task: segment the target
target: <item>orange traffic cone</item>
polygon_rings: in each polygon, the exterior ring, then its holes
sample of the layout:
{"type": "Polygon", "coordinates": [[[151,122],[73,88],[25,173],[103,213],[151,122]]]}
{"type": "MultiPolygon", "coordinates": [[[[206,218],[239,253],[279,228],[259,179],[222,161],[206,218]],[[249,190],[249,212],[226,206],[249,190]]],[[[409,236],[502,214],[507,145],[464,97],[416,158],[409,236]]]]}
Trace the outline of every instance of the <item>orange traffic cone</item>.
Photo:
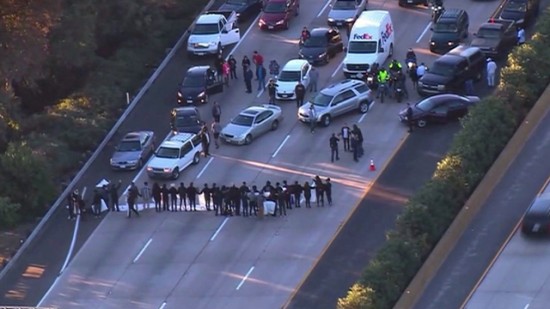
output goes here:
{"type": "Polygon", "coordinates": [[[371,158],[370,163],[370,165],[369,170],[371,171],[375,171],[376,169],[375,165],[373,160],[371,158]]]}

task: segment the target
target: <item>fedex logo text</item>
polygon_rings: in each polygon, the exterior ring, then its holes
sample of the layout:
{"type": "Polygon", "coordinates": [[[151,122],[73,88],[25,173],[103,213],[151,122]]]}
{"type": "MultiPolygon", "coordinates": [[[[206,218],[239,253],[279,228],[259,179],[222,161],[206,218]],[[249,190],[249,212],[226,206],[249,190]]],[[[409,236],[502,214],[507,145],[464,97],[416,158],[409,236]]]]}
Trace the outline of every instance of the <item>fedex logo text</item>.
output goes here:
{"type": "Polygon", "coordinates": [[[354,34],[353,39],[356,40],[367,40],[372,39],[372,35],[370,35],[366,33],[362,34],[354,34]]]}

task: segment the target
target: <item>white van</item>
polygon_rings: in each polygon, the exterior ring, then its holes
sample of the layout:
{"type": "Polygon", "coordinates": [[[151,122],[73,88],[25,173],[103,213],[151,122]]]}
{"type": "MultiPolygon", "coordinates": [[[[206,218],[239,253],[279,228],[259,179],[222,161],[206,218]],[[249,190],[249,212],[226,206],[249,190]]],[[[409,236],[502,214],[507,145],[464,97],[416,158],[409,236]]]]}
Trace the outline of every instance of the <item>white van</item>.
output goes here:
{"type": "Polygon", "coordinates": [[[347,53],[343,62],[343,69],[344,73],[347,78],[359,77],[366,72],[371,65],[376,62],[383,65],[387,58],[392,56],[394,47],[394,30],[389,11],[374,10],[372,11],[366,11],[361,14],[354,24],[351,31],[347,49],[347,53]]]}

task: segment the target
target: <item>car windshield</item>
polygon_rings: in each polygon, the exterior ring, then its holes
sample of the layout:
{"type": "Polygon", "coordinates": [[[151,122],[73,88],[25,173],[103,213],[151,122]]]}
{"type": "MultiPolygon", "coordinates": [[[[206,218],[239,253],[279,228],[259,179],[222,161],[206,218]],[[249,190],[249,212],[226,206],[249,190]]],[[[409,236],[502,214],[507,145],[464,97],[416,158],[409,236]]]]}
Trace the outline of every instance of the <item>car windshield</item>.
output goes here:
{"type": "Polygon", "coordinates": [[[164,147],[160,147],[155,155],[160,158],[168,158],[172,159],[180,157],[179,156],[179,149],[175,148],[164,147]]]}
{"type": "Polygon", "coordinates": [[[250,116],[241,114],[240,114],[232,120],[231,123],[235,125],[251,127],[254,119],[254,118],[250,116]]]}
{"type": "Polygon", "coordinates": [[[333,6],[333,9],[340,10],[355,10],[355,1],[343,0],[339,0],[341,1],[336,1],[333,6]]]}
{"type": "Polygon", "coordinates": [[[436,32],[456,32],[458,31],[457,27],[455,23],[449,23],[439,22],[434,25],[433,31],[436,32]]]}
{"type": "Polygon", "coordinates": [[[364,41],[366,42],[350,41],[348,49],[348,53],[358,53],[369,54],[376,53],[377,49],[377,42],[375,41],[364,41]]]}
{"type": "Polygon", "coordinates": [[[300,80],[300,71],[282,71],[279,76],[278,79],[278,81],[287,82],[296,82],[300,80]]]}
{"type": "Polygon", "coordinates": [[[139,141],[121,141],[118,146],[117,151],[122,152],[131,152],[140,151],[141,149],[141,145],[139,141]]]}
{"type": "Polygon", "coordinates": [[[197,115],[194,115],[190,114],[188,115],[177,115],[175,121],[175,126],[178,127],[185,127],[194,126],[200,123],[200,121],[197,115]]]}
{"type": "Polygon", "coordinates": [[[501,33],[500,29],[481,28],[477,34],[478,37],[483,38],[499,38],[501,33]]]}
{"type": "Polygon", "coordinates": [[[188,76],[184,78],[182,85],[185,88],[200,88],[204,86],[204,78],[202,78],[199,76],[188,76]]]}
{"type": "Polygon", "coordinates": [[[319,93],[309,102],[313,104],[313,105],[318,106],[325,107],[329,105],[333,98],[333,96],[328,95],[321,93],[319,93]]]}
{"type": "Polygon", "coordinates": [[[228,4],[239,5],[243,5],[247,3],[247,0],[227,0],[226,3],[228,4]]]}
{"type": "Polygon", "coordinates": [[[505,11],[518,12],[526,12],[526,3],[523,1],[515,1],[511,0],[513,1],[508,1],[504,8],[505,11]]]}
{"type": "Polygon", "coordinates": [[[206,35],[215,34],[219,33],[218,24],[216,23],[212,23],[214,24],[196,24],[192,32],[192,34],[201,35],[206,35]]]}
{"type": "Polygon", "coordinates": [[[421,110],[424,111],[428,111],[432,110],[435,106],[437,102],[432,98],[428,98],[416,104],[416,107],[421,110]]]}
{"type": "Polygon", "coordinates": [[[286,10],[286,2],[268,2],[264,7],[263,11],[266,13],[284,13],[286,10]]]}
{"type": "Polygon", "coordinates": [[[324,36],[313,36],[315,37],[311,37],[305,41],[303,45],[306,47],[326,47],[327,45],[327,38],[324,36]]]}
{"type": "Polygon", "coordinates": [[[453,76],[454,74],[455,69],[454,65],[448,63],[438,62],[434,62],[433,67],[428,71],[431,73],[442,76],[453,76]]]}

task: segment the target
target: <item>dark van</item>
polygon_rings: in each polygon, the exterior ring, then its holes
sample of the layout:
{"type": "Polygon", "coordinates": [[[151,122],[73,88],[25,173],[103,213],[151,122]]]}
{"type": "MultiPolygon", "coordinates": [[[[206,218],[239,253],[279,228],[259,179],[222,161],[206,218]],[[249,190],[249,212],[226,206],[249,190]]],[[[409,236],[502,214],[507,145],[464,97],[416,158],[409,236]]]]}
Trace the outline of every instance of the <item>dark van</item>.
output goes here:
{"type": "Polygon", "coordinates": [[[432,35],[430,41],[430,51],[436,53],[444,53],[459,45],[464,39],[468,37],[469,25],[469,17],[466,11],[461,9],[449,9],[444,11],[437,21],[436,21],[431,29],[432,31],[432,35]]]}
{"type": "Polygon", "coordinates": [[[546,193],[538,196],[532,203],[526,212],[523,219],[522,226],[522,233],[530,235],[539,235],[548,234],[550,231],[550,193],[546,193]]]}

